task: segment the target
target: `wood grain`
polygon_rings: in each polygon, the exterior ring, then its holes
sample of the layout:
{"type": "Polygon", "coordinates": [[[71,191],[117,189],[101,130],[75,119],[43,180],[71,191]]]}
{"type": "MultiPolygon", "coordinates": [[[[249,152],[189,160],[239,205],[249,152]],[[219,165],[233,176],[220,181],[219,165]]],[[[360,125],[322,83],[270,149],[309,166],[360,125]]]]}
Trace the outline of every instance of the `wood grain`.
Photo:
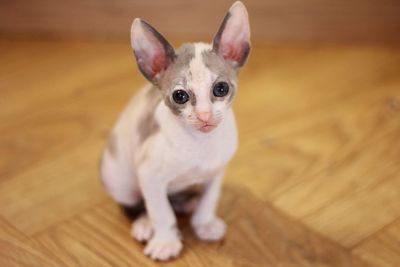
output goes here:
{"type": "MultiPolygon", "coordinates": [[[[135,17],[141,17],[149,21],[169,37],[188,38],[195,41],[199,38],[212,38],[229,7],[233,1],[227,0],[219,1],[201,0],[183,1],[177,0],[129,1],[125,0],[107,1],[76,0],[68,1],[37,0],[28,2],[21,0],[2,0],[0,10],[0,33],[9,38],[32,36],[48,38],[113,39],[128,40],[130,25],[135,17]]],[[[253,38],[270,42],[294,41],[353,42],[399,42],[400,20],[400,6],[397,0],[352,0],[348,1],[310,0],[301,1],[293,0],[272,0],[268,1],[248,0],[245,3],[249,10],[252,27],[253,38]]]]}
{"type": "MultiPolygon", "coordinates": [[[[300,56],[290,51],[291,63],[285,69],[273,68],[265,77],[261,68],[257,74],[252,73],[250,78],[244,80],[241,85],[248,91],[241,90],[238,100],[238,106],[247,102],[247,112],[243,117],[238,113],[239,126],[246,131],[241,135],[253,138],[244,138],[238,154],[233,164],[240,170],[229,173],[230,179],[242,183],[244,175],[250,176],[251,182],[244,184],[260,197],[268,201],[272,201],[280,208],[295,217],[301,217],[306,224],[320,231],[344,245],[350,247],[400,216],[399,172],[400,164],[399,158],[400,114],[398,106],[400,95],[399,87],[400,77],[391,70],[400,67],[399,57],[393,56],[390,50],[383,50],[378,53],[373,49],[346,49],[347,53],[339,53],[334,57],[335,52],[312,51],[313,56],[318,54],[318,62],[312,61],[310,54],[300,56]],[[358,227],[362,221],[369,221],[362,227],[358,227]],[[251,163],[247,162],[247,158],[252,158],[251,163]],[[358,216],[346,216],[350,213],[358,216]]],[[[252,57],[261,64],[262,57],[257,54],[252,57]]],[[[275,63],[266,61],[266,65],[275,63]]]]}
{"type": "Polygon", "coordinates": [[[366,240],[358,245],[354,250],[354,254],[358,255],[366,261],[370,263],[374,266],[383,267],[400,266],[400,220],[397,220],[386,227],[380,231],[371,236],[366,240]]]}
{"type": "MultiPolygon", "coordinates": [[[[240,135],[240,148],[227,172],[220,211],[229,226],[229,233],[224,242],[213,244],[204,243],[195,239],[185,218],[179,220],[185,237],[185,251],[178,260],[161,265],[188,266],[397,266],[400,258],[397,248],[400,194],[400,89],[400,48],[377,46],[269,46],[255,44],[248,65],[241,74],[239,94],[235,106],[240,135]]],[[[133,241],[129,234],[129,223],[106,193],[98,179],[98,160],[109,130],[124,106],[145,81],[136,70],[128,42],[76,42],[4,41],[0,42],[0,168],[0,266],[157,266],[142,255],[143,246],[133,241]]]]}
{"type": "MultiPolygon", "coordinates": [[[[258,201],[248,192],[240,188],[226,187],[220,210],[222,215],[230,226],[227,238],[222,242],[211,244],[199,242],[191,231],[187,218],[182,218],[179,222],[185,238],[185,247],[182,257],[166,265],[181,266],[294,266],[361,266],[368,266],[339,246],[325,239],[283,215],[270,206],[258,201]],[[254,249],[243,250],[247,246],[254,249]]],[[[80,215],[60,224],[43,234],[34,236],[66,265],[97,266],[128,266],[133,262],[139,265],[158,266],[158,264],[152,263],[142,254],[143,246],[133,241],[131,237],[127,235],[130,225],[122,215],[118,207],[113,204],[94,208],[91,212],[80,215]]]]}
{"type": "Polygon", "coordinates": [[[49,253],[47,253],[46,249],[37,242],[29,238],[20,232],[16,230],[13,226],[0,217],[0,266],[8,266],[12,267],[17,266],[64,266],[63,263],[59,261],[49,253]]]}

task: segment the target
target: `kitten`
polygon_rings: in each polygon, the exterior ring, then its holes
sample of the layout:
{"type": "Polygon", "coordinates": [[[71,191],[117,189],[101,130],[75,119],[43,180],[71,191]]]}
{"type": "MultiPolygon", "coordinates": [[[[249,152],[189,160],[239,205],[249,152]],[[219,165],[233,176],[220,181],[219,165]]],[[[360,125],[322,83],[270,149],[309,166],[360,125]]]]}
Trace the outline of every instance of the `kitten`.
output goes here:
{"type": "Polygon", "coordinates": [[[191,224],[196,235],[203,240],[213,241],[222,239],[226,230],[225,222],[215,214],[225,167],[233,155],[237,147],[237,130],[231,106],[237,91],[237,73],[246,61],[250,50],[250,31],[247,10],[241,2],[237,1],[232,5],[224,19],[211,45],[203,43],[185,44],[175,50],[160,33],[142,19],[134,19],[131,30],[131,41],[138,67],[145,78],[152,82],[134,97],[123,112],[112,131],[108,146],[102,155],[101,172],[102,180],[112,197],[120,204],[133,207],[143,200],[147,211],[132,224],[132,236],[139,241],[148,241],[143,253],[155,260],[167,260],[177,256],[182,250],[181,236],[177,228],[176,217],[167,196],[184,190],[193,185],[203,185],[204,189],[191,218],[191,224]]]}

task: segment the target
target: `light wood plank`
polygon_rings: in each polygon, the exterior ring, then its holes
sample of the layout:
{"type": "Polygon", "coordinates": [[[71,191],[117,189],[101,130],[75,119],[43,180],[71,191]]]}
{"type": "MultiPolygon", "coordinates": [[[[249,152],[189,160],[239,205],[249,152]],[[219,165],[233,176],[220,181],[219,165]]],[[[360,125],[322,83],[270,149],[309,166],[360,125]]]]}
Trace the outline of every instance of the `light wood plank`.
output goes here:
{"type": "Polygon", "coordinates": [[[381,267],[395,267],[400,266],[400,220],[397,220],[381,231],[373,235],[363,242],[356,247],[353,252],[360,257],[371,264],[372,266],[381,267]]]}
{"type": "MultiPolygon", "coordinates": [[[[396,218],[400,215],[400,196],[399,192],[400,182],[398,175],[400,171],[399,157],[400,145],[399,140],[400,128],[398,123],[400,113],[387,105],[387,97],[374,95],[369,102],[366,98],[362,100],[364,108],[357,109],[356,103],[351,106],[356,108],[353,112],[344,113],[337,117],[342,119],[337,121],[340,125],[336,131],[338,133],[337,142],[342,143],[335,147],[333,153],[319,156],[317,160],[318,168],[305,171],[300,179],[288,189],[272,198],[276,205],[294,216],[299,217],[310,226],[321,231],[336,240],[347,246],[351,246],[376,231],[396,218]],[[346,114],[356,114],[354,118],[346,114]],[[324,155],[327,159],[321,164],[324,155]],[[352,127],[360,127],[361,131],[352,127]]],[[[322,151],[319,140],[309,140],[313,136],[312,131],[318,131],[323,128],[318,126],[309,128],[305,133],[308,137],[303,136],[298,139],[305,139],[310,142],[299,142],[297,147],[302,151],[312,148],[322,151]]],[[[391,92],[400,96],[395,87],[391,92]]],[[[317,139],[319,136],[326,137],[322,134],[317,134],[317,139]]]]}
{"type": "Polygon", "coordinates": [[[64,155],[60,156],[53,160],[49,159],[45,162],[36,165],[25,172],[1,183],[0,192],[0,209],[2,212],[2,216],[15,226],[19,230],[29,235],[39,232],[56,223],[75,214],[82,212],[105,199],[106,195],[98,177],[97,167],[101,148],[101,142],[97,140],[92,135],[87,138],[95,140],[82,143],[79,147],[64,155]]]}
{"type": "Polygon", "coordinates": [[[54,257],[50,254],[46,253],[46,251],[43,246],[33,240],[30,239],[20,232],[18,231],[10,224],[2,218],[0,216],[0,265],[9,267],[20,266],[64,266],[62,262],[59,261],[54,257]]]}

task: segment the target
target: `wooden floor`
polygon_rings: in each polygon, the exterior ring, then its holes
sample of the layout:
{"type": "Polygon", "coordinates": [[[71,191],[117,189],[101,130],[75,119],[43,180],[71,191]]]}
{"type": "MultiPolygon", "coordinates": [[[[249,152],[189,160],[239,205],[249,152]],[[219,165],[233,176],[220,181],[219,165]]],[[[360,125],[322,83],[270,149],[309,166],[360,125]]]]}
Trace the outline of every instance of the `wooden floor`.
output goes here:
{"type": "Polygon", "coordinates": [[[120,111],[144,80],[137,71],[128,43],[94,43],[18,42],[0,41],[0,266],[271,266],[275,267],[312,266],[357,266],[400,267],[400,48],[345,46],[269,46],[255,45],[248,65],[241,75],[240,91],[235,107],[240,133],[240,148],[227,172],[219,212],[229,225],[228,234],[224,242],[209,244],[195,240],[185,217],[179,220],[185,236],[183,256],[169,263],[157,264],[142,256],[143,245],[136,242],[129,236],[129,223],[103,189],[98,177],[98,160],[108,132],[120,111]]]}

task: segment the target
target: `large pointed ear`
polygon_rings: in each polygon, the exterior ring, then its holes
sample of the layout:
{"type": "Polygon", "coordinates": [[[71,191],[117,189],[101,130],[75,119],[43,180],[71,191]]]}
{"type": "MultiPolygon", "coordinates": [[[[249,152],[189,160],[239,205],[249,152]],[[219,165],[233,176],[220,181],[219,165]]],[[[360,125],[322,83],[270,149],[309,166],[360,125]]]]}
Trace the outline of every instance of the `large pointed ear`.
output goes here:
{"type": "Polygon", "coordinates": [[[250,51],[250,29],[248,15],[246,8],[242,2],[238,1],[231,6],[222,23],[213,41],[213,50],[218,54],[231,63],[235,67],[242,67],[246,61],[247,58],[250,51]]]}
{"type": "Polygon", "coordinates": [[[162,73],[173,61],[176,56],[173,48],[163,36],[155,29],[145,21],[137,18],[134,21],[131,28],[131,43],[138,66],[141,72],[148,80],[154,84],[156,84],[162,73]]]}

